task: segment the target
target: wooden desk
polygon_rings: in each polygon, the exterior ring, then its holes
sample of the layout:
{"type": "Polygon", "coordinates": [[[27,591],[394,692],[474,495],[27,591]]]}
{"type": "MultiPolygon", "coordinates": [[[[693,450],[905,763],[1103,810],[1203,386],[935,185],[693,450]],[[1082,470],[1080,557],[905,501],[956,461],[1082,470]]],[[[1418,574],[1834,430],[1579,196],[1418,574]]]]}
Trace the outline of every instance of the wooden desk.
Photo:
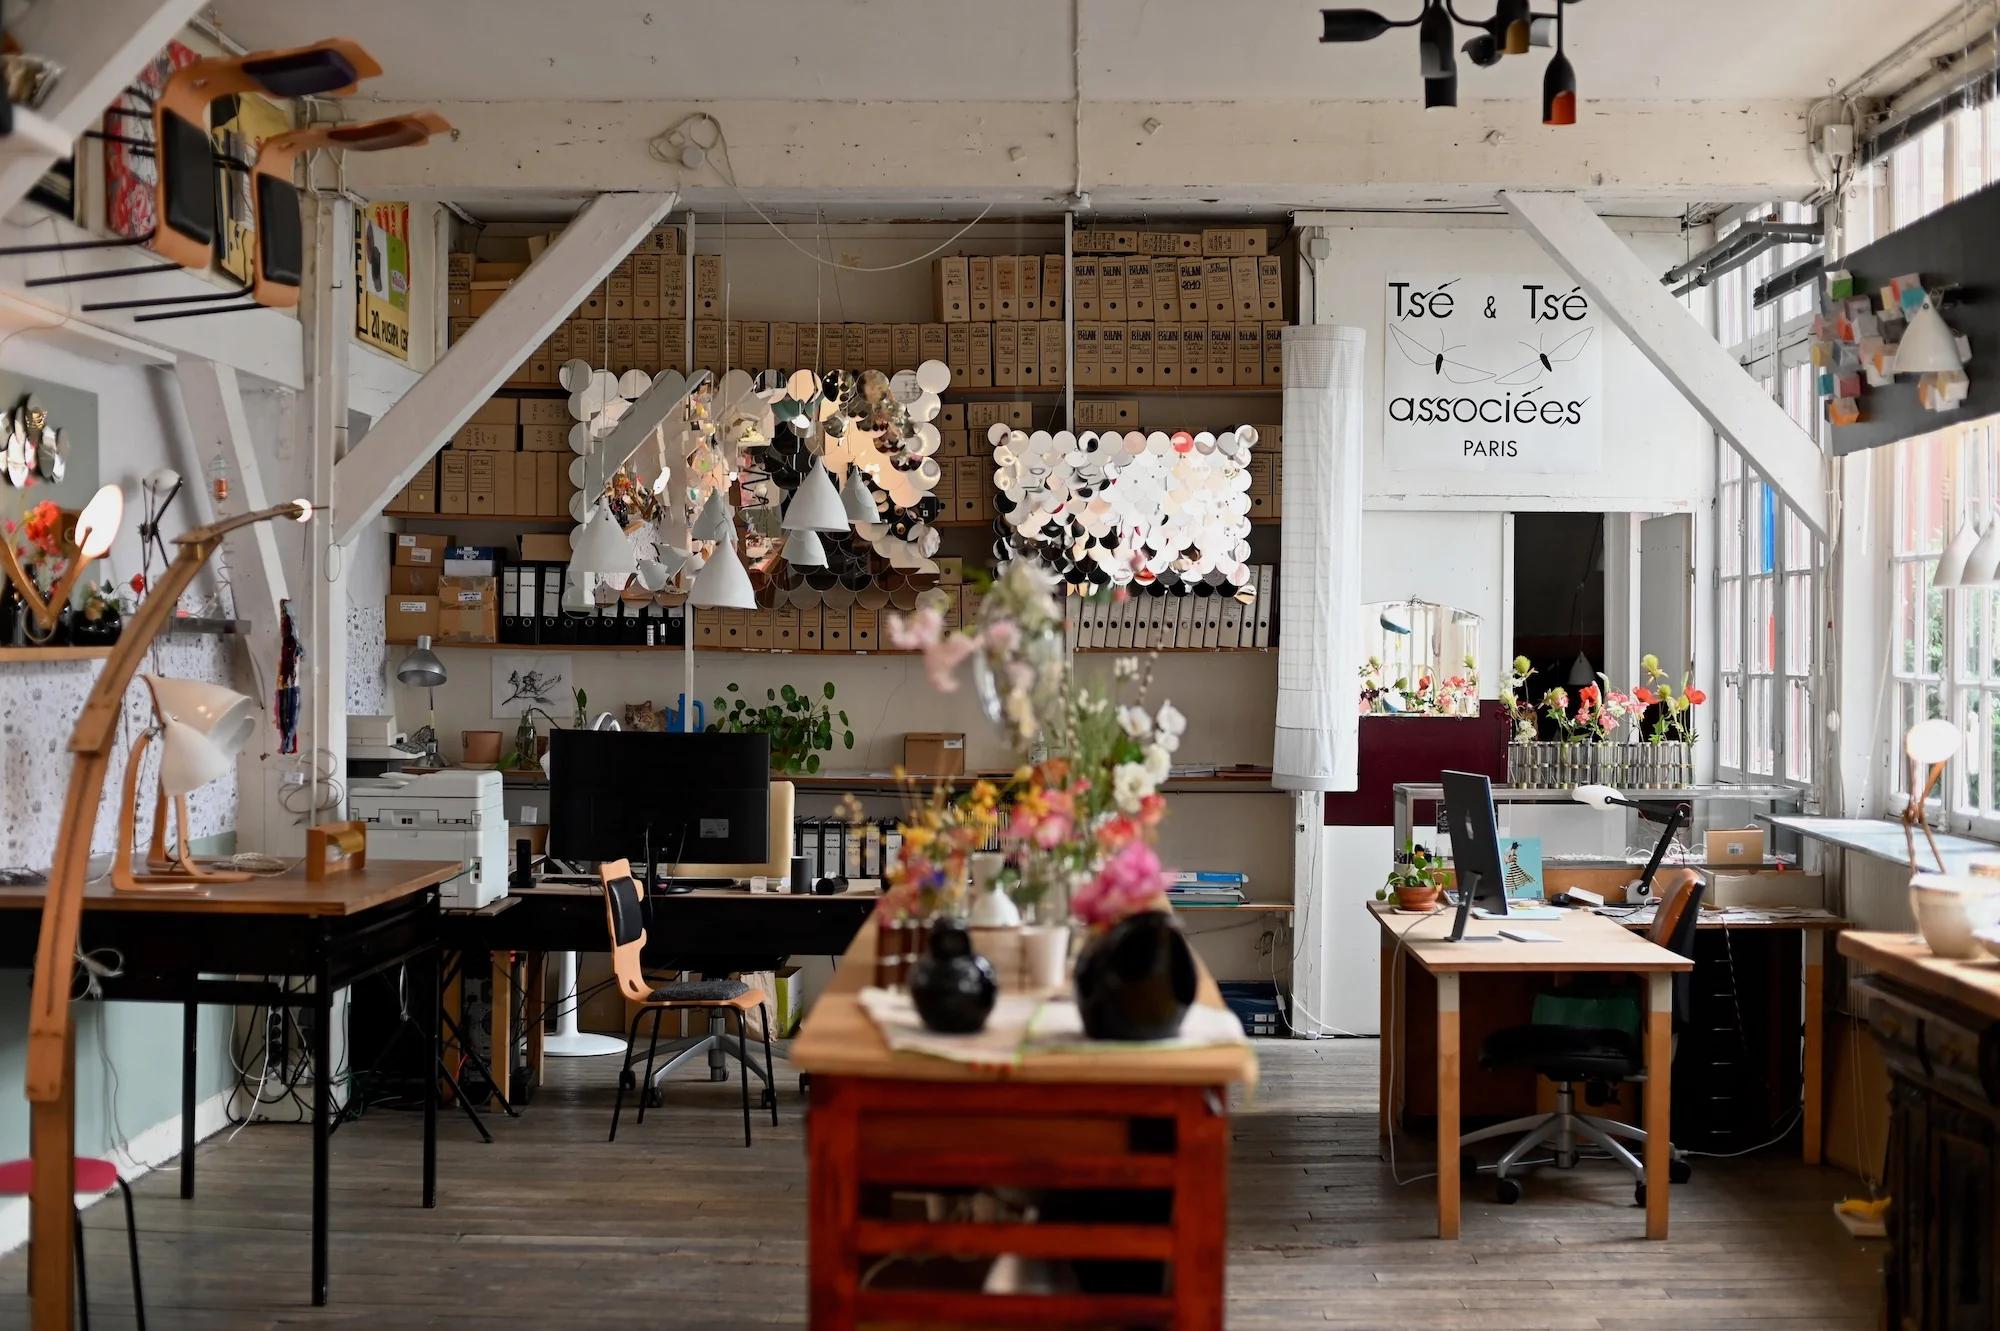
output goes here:
{"type": "MultiPolygon", "coordinates": [[[[890,1051],[855,996],[873,976],[875,935],[871,924],[860,932],[792,1047],[793,1060],[812,1075],[808,1138],[810,1178],[810,1324],[817,1331],[839,1331],[874,1320],[958,1325],[1107,1323],[1211,1331],[1223,1325],[1228,1149],[1227,1088],[1255,1080],[1255,1058],[1247,1047],[1168,1052],[1139,1050],[1035,1057],[1003,1072],[890,1051]],[[863,1288],[859,1274],[885,1255],[989,1257],[1000,1254],[1160,1263],[1170,1269],[1171,1292],[982,1295],[959,1281],[953,1289],[863,1288]],[[868,1208],[887,1187],[911,1190],[1010,1188],[1045,1190],[1037,1223],[907,1222],[868,1208]],[[1106,1222],[1100,1194],[1138,1190],[1154,1194],[1140,1218],[1106,1222]]],[[[1219,1006],[1220,996],[1204,970],[1197,1001],[1219,1006]]]]}
{"type": "MultiPolygon", "coordinates": [[[[176,1002],[183,1008],[180,1184],[182,1198],[192,1198],[195,1180],[196,1010],[201,1003],[305,1008],[314,1014],[311,1055],[314,1065],[311,1292],[315,1306],[328,1303],[328,1179],[333,1110],[331,1035],[333,995],[358,980],[408,962],[416,968],[415,989],[437,995],[438,896],[434,888],[463,869],[452,862],[378,861],[318,882],[307,881],[302,868],[241,883],[211,885],[207,896],[117,891],[104,882],[87,888],[78,946],[85,950],[114,949],[122,958],[121,974],[100,981],[106,1000],[176,1002]],[[286,981],[309,979],[310,991],[294,990],[286,981]]],[[[9,886],[0,888],[0,967],[31,968],[46,888],[9,886]]],[[[422,1205],[436,1205],[436,1077],[427,1077],[422,1168],[422,1205]]],[[[438,1008],[434,1000],[421,1026],[437,1060],[438,1008]]]]}
{"type": "MultiPolygon", "coordinates": [[[[1557,943],[1448,942],[1455,912],[1446,910],[1423,916],[1398,914],[1385,903],[1370,902],[1367,907],[1381,929],[1383,1012],[1396,1018],[1384,1022],[1381,1043],[1381,1127],[1384,1135],[1395,1130],[1392,1113],[1395,1054],[1401,1043],[1402,1005],[1397,1002],[1399,962],[1404,955],[1433,976],[1437,987],[1437,1181],[1439,1237],[1458,1238],[1460,1226],[1460,976],[1508,973],[1620,973],[1646,976],[1647,1001],[1644,1163],[1649,1179],[1667,1178],[1670,1146],[1671,975],[1694,964],[1604,917],[1582,911],[1566,912],[1558,919],[1525,921],[1521,924],[1558,937],[1557,943]]],[[[1668,1227],[1668,1187],[1647,1188],[1645,1236],[1664,1240],[1668,1227]]],[[[1467,933],[1493,936],[1501,925],[1492,921],[1471,921],[1467,933]]]]}
{"type": "Polygon", "coordinates": [[[1848,931],[1839,937],[1839,950],[1865,972],[1849,988],[1881,1051],[1891,1076],[1887,1190],[1894,1202],[1886,1216],[1891,1252],[1884,1263],[1885,1327],[1984,1328],[2000,1325],[2000,1265],[1993,1260],[2000,1243],[2000,962],[1990,958],[1962,961],[1937,958],[1915,935],[1848,931]]]}

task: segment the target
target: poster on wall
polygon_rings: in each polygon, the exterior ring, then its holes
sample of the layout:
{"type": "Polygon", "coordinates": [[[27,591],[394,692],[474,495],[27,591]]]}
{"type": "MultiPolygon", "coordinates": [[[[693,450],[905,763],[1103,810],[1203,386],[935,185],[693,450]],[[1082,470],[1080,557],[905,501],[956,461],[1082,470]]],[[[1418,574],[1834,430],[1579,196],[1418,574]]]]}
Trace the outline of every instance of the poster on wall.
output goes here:
{"type": "Polygon", "coordinates": [[[1602,320],[1580,287],[1552,276],[1390,274],[1385,289],[1383,448],[1390,469],[1518,473],[1595,472],[1601,461],[1603,410],[1601,372],[1602,320]]]}
{"type": "Polygon", "coordinates": [[[354,209],[356,277],[356,339],[401,359],[408,360],[411,275],[409,240],[409,205],[405,203],[377,203],[354,209]]]}
{"type": "Polygon", "coordinates": [[[114,99],[103,120],[103,130],[118,138],[106,140],[103,153],[106,190],[106,225],[113,235],[130,239],[149,235],[155,230],[155,193],[157,173],[151,147],[153,133],[152,106],[174,71],[196,62],[197,53],[178,41],[170,41],[131,81],[127,89],[114,99]]]}
{"type": "Polygon", "coordinates": [[[528,653],[495,653],[491,660],[492,715],[496,718],[519,717],[531,708],[539,708],[558,716],[568,716],[574,709],[573,697],[574,675],[570,654],[528,653]]]}

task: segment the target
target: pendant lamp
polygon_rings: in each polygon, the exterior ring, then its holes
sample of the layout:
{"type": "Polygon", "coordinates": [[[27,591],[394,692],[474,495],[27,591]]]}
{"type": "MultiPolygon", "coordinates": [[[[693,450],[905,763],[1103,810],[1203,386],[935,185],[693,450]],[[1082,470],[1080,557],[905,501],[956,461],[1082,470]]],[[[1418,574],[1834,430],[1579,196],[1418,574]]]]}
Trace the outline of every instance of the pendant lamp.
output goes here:
{"type": "Polygon", "coordinates": [[[875,501],[860,467],[851,465],[841,492],[841,499],[844,511],[850,522],[856,524],[878,522],[880,516],[875,501]]]}
{"type": "Polygon", "coordinates": [[[790,532],[808,531],[834,533],[848,531],[851,524],[844,510],[841,498],[834,486],[823,461],[815,463],[806,473],[787,506],[781,523],[783,530],[790,532]]]}
{"type": "Polygon", "coordinates": [[[592,511],[573,549],[568,568],[571,579],[581,584],[581,574],[596,574],[617,590],[622,590],[637,570],[637,559],[631,542],[620,528],[605,502],[601,501],[592,511]]]}
{"type": "Polygon", "coordinates": [[[1980,587],[1993,585],[2000,580],[2000,518],[1990,521],[1987,529],[1967,557],[1956,586],[1964,587],[1980,587]]]}
{"type": "Polygon", "coordinates": [[[1457,107],[1457,76],[1455,70],[1445,76],[1425,78],[1424,83],[1424,109],[1448,109],[1457,107]]]}
{"type": "MultiPolygon", "coordinates": [[[[1453,47],[1454,32],[1453,21],[1442,0],[1428,0],[1419,22],[1419,49],[1421,74],[1427,80],[1455,79],[1456,65],[1453,47]]],[[[1427,94],[1427,105],[1431,104],[1427,94]]]]}
{"type": "Polygon", "coordinates": [[[723,540],[702,567],[690,588],[689,603],[698,608],[756,609],[755,592],[746,571],[732,543],[723,540]]]}
{"type": "Polygon", "coordinates": [[[1971,518],[1966,518],[1943,550],[1935,570],[1932,585],[1934,589],[1942,590],[1961,586],[1968,570],[1970,557],[1980,542],[1980,534],[1971,518]]]}
{"type": "Polygon", "coordinates": [[[1495,39],[1504,55],[1523,55],[1529,53],[1532,37],[1532,20],[1530,0],[1500,0],[1493,22],[1495,39]]]}
{"type": "Polygon", "coordinates": [[[733,513],[721,490],[717,489],[711,491],[708,499],[694,522],[691,532],[692,539],[706,541],[726,541],[734,536],[734,520],[733,513]]]}
{"type": "Polygon", "coordinates": [[[1571,687],[1582,687],[1593,683],[1595,679],[1594,668],[1586,653],[1580,651],[1569,671],[1566,683],[1571,687]]]}
{"type": "Polygon", "coordinates": [[[826,553],[818,533],[809,529],[789,531],[782,546],[782,556],[787,563],[795,567],[825,567],[827,563],[826,553]]]}
{"type": "Polygon", "coordinates": [[[1963,361],[1959,354],[1956,336],[1942,318],[1928,294],[1911,319],[1897,350],[1894,366],[1895,374],[1956,373],[1963,371],[1963,361]]]}
{"type": "Polygon", "coordinates": [[[1566,55],[1564,47],[1565,24],[1561,4],[1559,0],[1555,24],[1556,50],[1544,72],[1542,100],[1542,124],[1549,126],[1569,126],[1575,124],[1577,90],[1574,70],[1566,55]]]}

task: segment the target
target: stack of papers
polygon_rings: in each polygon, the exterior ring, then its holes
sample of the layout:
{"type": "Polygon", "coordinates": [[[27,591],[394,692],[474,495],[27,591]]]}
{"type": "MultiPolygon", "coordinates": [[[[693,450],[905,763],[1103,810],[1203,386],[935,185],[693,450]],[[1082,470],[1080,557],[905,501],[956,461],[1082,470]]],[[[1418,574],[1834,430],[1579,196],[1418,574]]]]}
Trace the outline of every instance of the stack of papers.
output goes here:
{"type": "Polygon", "coordinates": [[[1230,907],[1242,904],[1246,899],[1244,889],[1247,884],[1247,874],[1234,871],[1186,871],[1175,874],[1167,894],[1170,901],[1176,908],[1207,908],[1230,907]]]}

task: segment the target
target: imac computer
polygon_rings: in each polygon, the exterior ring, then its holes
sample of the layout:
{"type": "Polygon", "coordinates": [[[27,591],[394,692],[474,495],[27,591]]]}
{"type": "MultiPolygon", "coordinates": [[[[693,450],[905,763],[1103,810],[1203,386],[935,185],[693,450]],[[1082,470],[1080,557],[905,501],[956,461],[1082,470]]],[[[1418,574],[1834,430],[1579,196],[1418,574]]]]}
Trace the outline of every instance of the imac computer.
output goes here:
{"type": "Polygon", "coordinates": [[[769,856],[770,737],[760,734],[677,733],[559,729],[550,733],[551,800],[549,854],[557,859],[598,862],[626,858],[644,866],[648,891],[686,890],[656,880],[656,865],[685,863],[758,864],[769,856]]]}
{"type": "Polygon", "coordinates": [[[1446,770],[1441,774],[1447,827],[1451,844],[1457,889],[1456,914],[1449,941],[1477,941],[1481,936],[1468,937],[1464,931],[1471,911],[1477,905],[1493,916],[1506,916],[1507,906],[1496,817],[1489,778],[1483,775],[1446,770]]]}

